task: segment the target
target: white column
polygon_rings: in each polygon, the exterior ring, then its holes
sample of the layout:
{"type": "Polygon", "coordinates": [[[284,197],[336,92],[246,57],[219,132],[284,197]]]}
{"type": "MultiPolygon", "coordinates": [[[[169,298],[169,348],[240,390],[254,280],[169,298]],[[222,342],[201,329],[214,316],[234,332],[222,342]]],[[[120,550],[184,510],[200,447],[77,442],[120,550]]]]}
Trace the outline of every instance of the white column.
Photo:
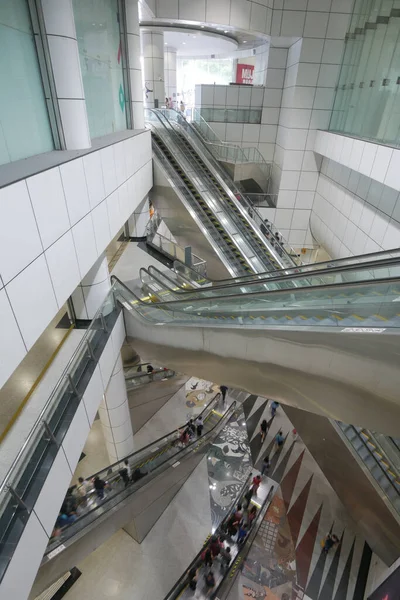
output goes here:
{"type": "Polygon", "coordinates": [[[145,230],[146,226],[149,221],[150,217],[149,206],[149,199],[146,197],[138,206],[129,218],[128,221],[129,235],[134,238],[141,237],[145,236],[145,230]]]}
{"type": "Polygon", "coordinates": [[[111,464],[134,452],[133,434],[128,400],[121,356],[119,355],[99,409],[99,414],[111,464]]]}
{"type": "Polygon", "coordinates": [[[129,74],[130,82],[133,125],[132,128],[136,129],[140,129],[144,128],[143,95],[143,82],[140,58],[140,37],[138,7],[138,0],[126,0],[125,4],[126,8],[126,18],[129,74]]]}
{"type": "Polygon", "coordinates": [[[103,253],[86,275],[71,296],[74,307],[75,313],[77,319],[92,320],[105,298],[111,287],[107,259],[103,253]]]}
{"type": "Polygon", "coordinates": [[[71,0],[42,0],[42,6],[45,26],[55,84],[57,98],[60,114],[65,145],[65,149],[69,150],[91,148],[91,143],[80,64],[73,9],[71,0]]]}
{"type": "Polygon", "coordinates": [[[144,106],[150,108],[154,108],[155,104],[156,99],[160,108],[165,102],[164,71],[164,33],[142,32],[140,34],[142,50],[145,88],[144,91],[144,106]]]}
{"type": "Polygon", "coordinates": [[[179,108],[177,105],[177,53],[177,49],[169,46],[165,46],[164,59],[165,89],[165,96],[172,99],[172,108],[179,108]]]}

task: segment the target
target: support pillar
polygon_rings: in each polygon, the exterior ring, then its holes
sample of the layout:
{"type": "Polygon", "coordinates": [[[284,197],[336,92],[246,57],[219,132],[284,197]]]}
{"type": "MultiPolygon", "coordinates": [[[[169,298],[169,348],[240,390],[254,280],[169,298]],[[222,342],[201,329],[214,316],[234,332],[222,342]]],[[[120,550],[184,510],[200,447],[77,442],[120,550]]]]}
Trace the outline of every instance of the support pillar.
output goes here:
{"type": "Polygon", "coordinates": [[[61,121],[62,131],[62,142],[63,149],[72,150],[90,148],[91,142],[85,100],[73,10],[72,0],[42,0],[41,4],[54,79],[57,99],[61,121]]]}
{"type": "Polygon", "coordinates": [[[171,108],[179,109],[177,102],[177,51],[175,47],[165,46],[164,59],[165,96],[172,100],[171,108]]]}
{"type": "Polygon", "coordinates": [[[158,107],[161,107],[165,102],[164,69],[164,33],[140,32],[143,61],[145,87],[144,92],[144,105],[148,108],[154,108],[158,100],[158,107]]]}
{"type": "Polygon", "coordinates": [[[121,356],[120,354],[117,360],[107,388],[99,408],[99,414],[102,425],[105,440],[110,461],[111,464],[134,452],[133,434],[127,393],[121,356]]]}
{"type": "Polygon", "coordinates": [[[132,129],[143,129],[145,125],[144,123],[143,100],[143,89],[142,72],[140,60],[140,36],[138,6],[138,0],[126,0],[125,4],[126,8],[126,26],[128,53],[128,61],[133,124],[132,129]]]}
{"type": "Polygon", "coordinates": [[[93,266],[82,280],[74,292],[71,297],[76,319],[81,320],[92,320],[105,298],[111,287],[107,259],[104,253],[97,260],[93,266]]]}

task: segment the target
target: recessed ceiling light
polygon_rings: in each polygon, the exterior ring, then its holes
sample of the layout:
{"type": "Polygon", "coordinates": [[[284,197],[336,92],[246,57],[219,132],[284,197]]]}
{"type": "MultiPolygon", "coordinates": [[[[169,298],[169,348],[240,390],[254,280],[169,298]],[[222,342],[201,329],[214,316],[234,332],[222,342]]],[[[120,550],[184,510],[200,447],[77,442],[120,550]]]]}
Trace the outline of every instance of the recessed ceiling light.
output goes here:
{"type": "Polygon", "coordinates": [[[186,45],[186,42],[182,42],[183,45],[186,45]]]}
{"type": "Polygon", "coordinates": [[[164,45],[167,45],[167,42],[165,42],[164,45]]]}
{"type": "Polygon", "coordinates": [[[224,30],[225,35],[227,32],[228,34],[228,30],[224,30]]]}
{"type": "Polygon", "coordinates": [[[204,28],[206,26],[202,25],[201,24],[201,28],[204,28]]]}
{"type": "Polygon", "coordinates": [[[243,43],[247,43],[247,40],[243,40],[243,43]]]}

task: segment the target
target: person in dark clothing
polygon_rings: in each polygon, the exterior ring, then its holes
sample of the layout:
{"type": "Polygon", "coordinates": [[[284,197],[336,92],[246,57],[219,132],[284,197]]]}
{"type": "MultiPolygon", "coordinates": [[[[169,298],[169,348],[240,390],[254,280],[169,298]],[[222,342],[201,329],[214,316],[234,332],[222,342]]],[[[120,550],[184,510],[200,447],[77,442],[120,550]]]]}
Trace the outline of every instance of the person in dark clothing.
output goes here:
{"type": "Polygon", "coordinates": [[[340,542],[339,541],[338,537],[334,534],[332,534],[332,535],[328,533],[326,537],[324,545],[323,550],[326,554],[336,545],[340,542]]]}
{"type": "Polygon", "coordinates": [[[144,477],[147,473],[142,473],[140,469],[141,468],[136,468],[132,475],[132,482],[135,482],[144,477]]]}
{"type": "Polygon", "coordinates": [[[147,373],[150,374],[154,371],[154,369],[152,365],[150,364],[148,365],[147,366],[147,373]]]}
{"type": "Polygon", "coordinates": [[[248,528],[246,524],[244,524],[240,526],[240,527],[237,540],[237,544],[240,545],[243,543],[248,533],[248,528]]]}
{"type": "Polygon", "coordinates": [[[205,581],[207,589],[210,591],[214,588],[215,584],[215,579],[212,571],[211,571],[206,575],[205,576],[205,581]]]}
{"type": "Polygon", "coordinates": [[[204,565],[207,566],[212,567],[213,562],[212,558],[212,554],[210,546],[209,548],[208,546],[202,554],[202,558],[204,562],[204,565]]]}
{"type": "Polygon", "coordinates": [[[103,499],[104,497],[104,492],[106,485],[105,481],[96,476],[94,480],[94,485],[98,499],[103,499]]]}
{"type": "Polygon", "coordinates": [[[220,388],[219,388],[222,395],[223,404],[225,404],[226,395],[228,390],[228,387],[224,385],[221,385],[220,388]]]}
{"type": "Polygon", "coordinates": [[[197,571],[194,567],[190,569],[188,575],[188,585],[190,589],[194,591],[196,589],[197,583],[197,571]]]}
{"type": "Polygon", "coordinates": [[[260,426],[261,439],[261,443],[263,443],[265,439],[267,434],[268,426],[266,419],[263,419],[263,420],[260,426]]]}
{"type": "Polygon", "coordinates": [[[202,432],[204,425],[203,419],[201,415],[199,415],[195,422],[197,434],[199,437],[202,435],[202,432]]]}
{"type": "Polygon", "coordinates": [[[269,470],[270,466],[270,462],[269,457],[270,456],[266,455],[263,460],[261,471],[261,475],[268,475],[269,470]]]}
{"type": "Polygon", "coordinates": [[[246,501],[248,507],[249,505],[254,492],[253,487],[254,486],[251,486],[244,496],[244,497],[246,501]]]}

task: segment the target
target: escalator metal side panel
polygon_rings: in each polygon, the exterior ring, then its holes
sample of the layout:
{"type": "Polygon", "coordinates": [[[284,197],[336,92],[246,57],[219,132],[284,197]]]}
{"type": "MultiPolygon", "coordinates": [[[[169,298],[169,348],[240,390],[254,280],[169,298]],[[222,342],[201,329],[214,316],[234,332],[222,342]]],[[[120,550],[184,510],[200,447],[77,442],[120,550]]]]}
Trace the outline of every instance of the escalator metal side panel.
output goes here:
{"type": "Polygon", "coordinates": [[[194,322],[193,326],[155,325],[138,317],[135,309],[129,310],[124,306],[126,333],[135,339],[135,347],[144,355],[153,356],[155,360],[176,371],[212,381],[224,381],[228,386],[262,396],[268,391],[269,398],[325,416],[391,435],[397,435],[400,418],[400,401],[398,397],[398,365],[393,352],[393,344],[397,344],[397,334],[385,336],[372,333],[368,335],[368,345],[363,333],[341,333],[340,329],[317,327],[289,328],[279,327],[258,329],[254,327],[206,327],[194,322]]]}
{"type": "Polygon", "coordinates": [[[52,559],[44,558],[32,589],[33,598],[40,593],[55,581],[64,573],[80,562],[121,528],[125,529],[131,536],[141,542],[176,494],[203,458],[208,450],[208,444],[204,444],[197,452],[193,453],[175,467],[171,466],[112,509],[104,512],[102,516],[74,537],[69,545],[52,559]]]}
{"type": "Polygon", "coordinates": [[[389,566],[397,559],[400,553],[400,519],[391,508],[389,501],[385,501],[353,454],[350,448],[329,419],[297,409],[293,407],[285,406],[284,411],[296,429],[305,445],[319,465],[328,481],[351,516],[357,524],[361,532],[374,552],[389,566]]]}

